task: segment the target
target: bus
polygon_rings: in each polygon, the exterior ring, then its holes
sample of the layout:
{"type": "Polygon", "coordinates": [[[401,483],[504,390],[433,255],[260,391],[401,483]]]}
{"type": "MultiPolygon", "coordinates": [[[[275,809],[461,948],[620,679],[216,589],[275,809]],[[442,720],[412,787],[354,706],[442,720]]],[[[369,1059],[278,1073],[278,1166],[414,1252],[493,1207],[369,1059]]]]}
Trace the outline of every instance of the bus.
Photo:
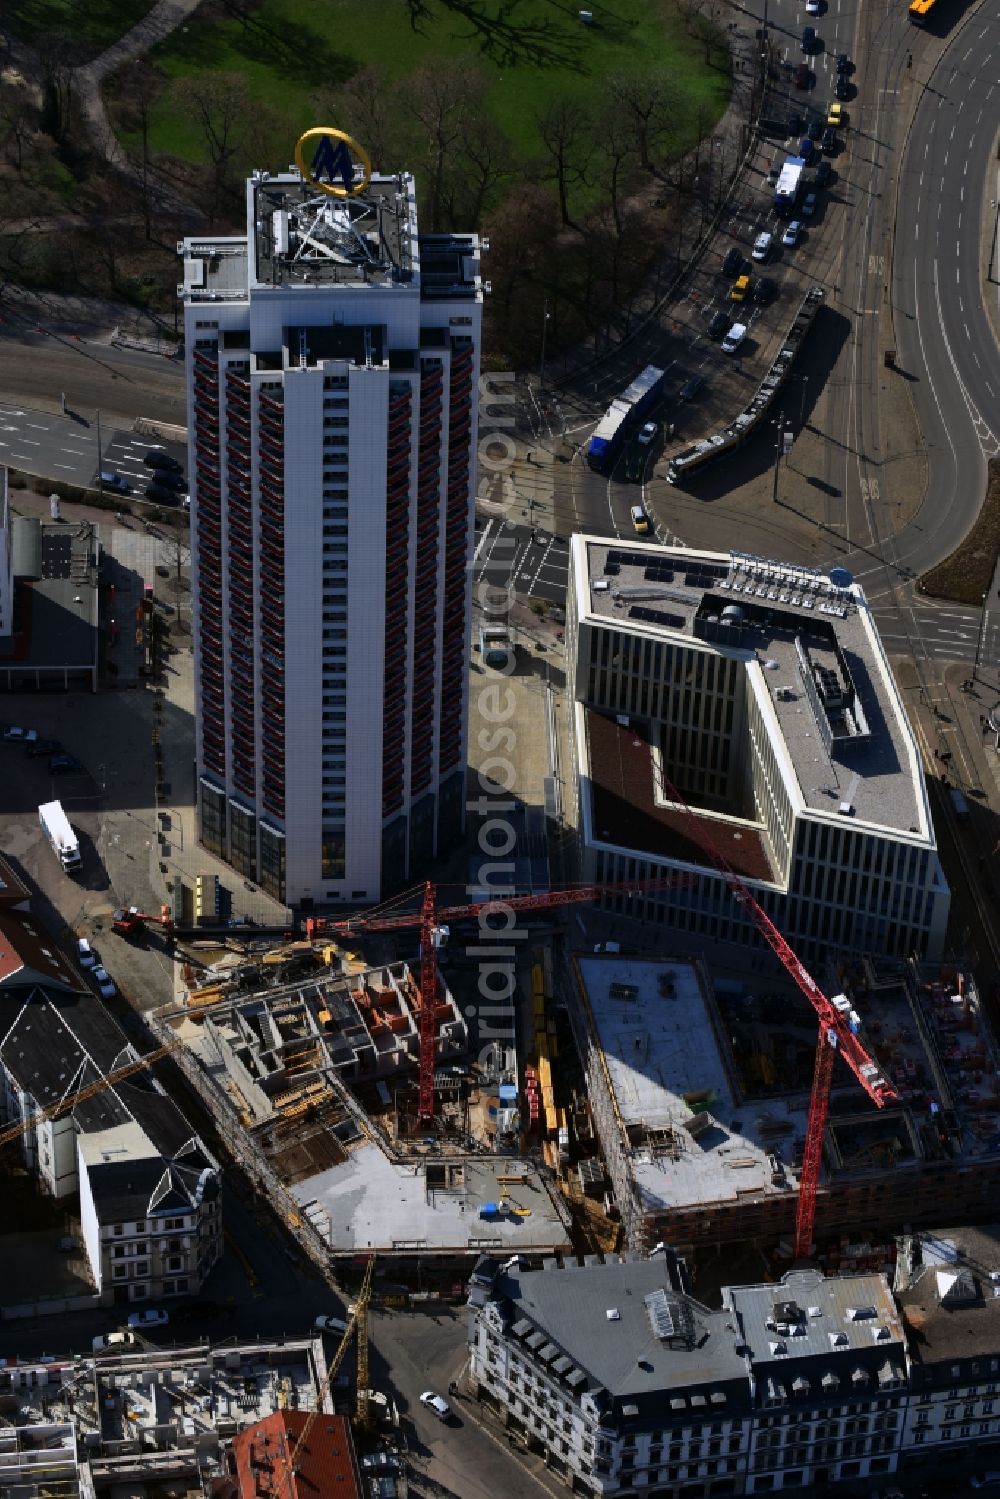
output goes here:
{"type": "Polygon", "coordinates": [[[909,15],[911,22],[917,25],[925,24],[935,5],[937,0],[911,0],[909,7],[909,15]]]}
{"type": "Polygon", "coordinates": [[[592,435],[587,446],[587,461],[590,468],[599,472],[610,472],[614,465],[621,443],[640,418],[659,397],[666,379],[666,371],[654,366],[647,366],[612,403],[592,435]]]}

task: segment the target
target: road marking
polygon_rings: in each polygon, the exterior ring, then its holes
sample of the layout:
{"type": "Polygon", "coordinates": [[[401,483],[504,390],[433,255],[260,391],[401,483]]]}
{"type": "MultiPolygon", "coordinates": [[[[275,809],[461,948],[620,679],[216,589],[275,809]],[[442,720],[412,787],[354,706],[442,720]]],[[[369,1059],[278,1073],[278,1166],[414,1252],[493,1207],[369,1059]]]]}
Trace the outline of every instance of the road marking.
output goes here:
{"type": "Polygon", "coordinates": [[[58,463],[54,463],[53,467],[54,466],[71,471],[76,471],[77,466],[73,465],[67,465],[58,463]]]}
{"type": "Polygon", "coordinates": [[[29,445],[41,446],[40,440],[27,439],[22,433],[20,440],[29,445]]]}

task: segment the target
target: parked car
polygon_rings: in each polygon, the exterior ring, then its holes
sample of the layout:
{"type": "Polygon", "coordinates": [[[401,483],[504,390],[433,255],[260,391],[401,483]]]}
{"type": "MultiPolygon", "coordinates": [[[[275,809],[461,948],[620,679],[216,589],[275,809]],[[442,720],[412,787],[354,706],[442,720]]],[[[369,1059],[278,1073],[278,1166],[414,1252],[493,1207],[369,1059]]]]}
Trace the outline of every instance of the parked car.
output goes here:
{"type": "Polygon", "coordinates": [[[835,83],[835,95],[838,100],[845,101],[851,97],[852,89],[847,77],[843,74],[838,74],[835,83]]]}
{"type": "Polygon", "coordinates": [[[143,460],[145,466],[156,469],[156,468],[180,471],[182,467],[178,460],[164,450],[154,449],[146,453],[143,460]]]}
{"type": "Polygon", "coordinates": [[[803,61],[796,66],[795,73],[795,84],[797,88],[805,90],[809,88],[812,76],[808,63],[803,61]]]}
{"type": "Polygon", "coordinates": [[[731,326],[721,345],[723,351],[729,354],[735,353],[745,340],[747,333],[747,325],[737,322],[731,326]]]}
{"type": "Polygon", "coordinates": [[[795,247],[800,237],[802,230],[802,225],[800,220],[791,220],[782,236],[782,245],[788,247],[795,247]]]}
{"type": "Polygon", "coordinates": [[[730,300],[738,302],[745,300],[748,294],[751,282],[751,278],[749,274],[744,273],[735,280],[730,292],[730,300]]]}
{"type": "Polygon", "coordinates": [[[100,471],[99,477],[101,486],[116,493],[127,495],[131,493],[130,485],[124,477],[111,471],[100,471]]]}
{"type": "Polygon", "coordinates": [[[20,743],[28,745],[33,744],[37,741],[38,737],[37,731],[18,726],[9,726],[3,730],[3,741],[20,743]]]}
{"type": "Polygon", "coordinates": [[[695,399],[705,385],[704,377],[700,375],[692,375],[681,387],[679,393],[679,398],[683,401],[689,401],[695,399]]]}
{"type": "Polygon", "coordinates": [[[740,273],[743,263],[742,252],[735,246],[729,249],[722,261],[722,273],[728,277],[734,277],[740,273]]]}
{"type": "Polygon", "coordinates": [[[821,119],[814,117],[809,120],[806,130],[806,133],[809,139],[815,143],[820,139],[823,129],[823,124],[821,119]]]}
{"type": "Polygon", "coordinates": [[[814,15],[819,15],[821,8],[820,0],[806,0],[805,10],[807,14],[814,15]]]}
{"type": "Polygon", "coordinates": [[[827,116],[827,125],[834,128],[841,127],[845,124],[843,109],[841,102],[834,102],[830,104],[827,116]]]}
{"type": "Polygon", "coordinates": [[[448,1403],[442,1396],[431,1391],[424,1391],[419,1397],[422,1404],[429,1409],[442,1421],[447,1421],[451,1414],[451,1409],[448,1403]]]}
{"type": "Polygon", "coordinates": [[[822,149],[828,155],[833,154],[839,149],[839,139],[835,130],[831,127],[827,127],[822,136],[822,149]]]}
{"type": "Polygon", "coordinates": [[[93,969],[97,963],[97,955],[87,938],[80,938],[77,942],[77,961],[82,968],[93,969]]]}
{"type": "Polygon", "coordinates": [[[814,153],[814,144],[808,135],[800,139],[798,150],[798,154],[806,163],[810,162],[814,153]]]}
{"type": "Polygon", "coordinates": [[[637,436],[636,441],[640,446],[647,447],[651,445],[659,435],[660,429],[658,422],[651,421],[644,424],[637,436]]]}
{"type": "Polygon", "coordinates": [[[818,165],[815,176],[815,183],[818,188],[824,188],[828,185],[832,175],[832,166],[828,160],[822,160],[818,165]]]}
{"type": "Polygon", "coordinates": [[[714,339],[719,339],[725,334],[730,324],[729,316],[721,309],[715,312],[712,316],[708,326],[708,334],[714,339]]]}
{"type": "Polygon", "coordinates": [[[164,504],[172,505],[178,503],[178,495],[174,490],[161,483],[156,482],[148,484],[145,488],[144,494],[147,499],[164,504]]]}
{"type": "Polygon", "coordinates": [[[333,1332],[342,1335],[346,1332],[348,1324],[346,1320],[339,1317],[327,1315],[320,1315],[315,1318],[313,1326],[316,1330],[333,1332]]]}
{"type": "Polygon", "coordinates": [[[754,287],[753,300],[757,305],[765,305],[770,303],[776,294],[777,290],[776,282],[771,277],[761,277],[754,287]]]}
{"type": "Polygon", "coordinates": [[[756,238],[752,252],[752,259],[758,262],[762,262],[766,261],[769,255],[772,243],[772,234],[763,230],[756,238]]]}
{"type": "Polygon", "coordinates": [[[104,967],[99,963],[91,969],[91,976],[94,980],[102,997],[106,999],[113,999],[117,993],[116,986],[104,967]]]}
{"type": "Polygon", "coordinates": [[[48,767],[51,774],[68,774],[82,772],[83,766],[76,758],[65,754],[57,754],[50,758],[48,767]]]}
{"type": "Polygon", "coordinates": [[[849,57],[846,53],[839,53],[836,59],[836,70],[839,75],[850,75],[853,71],[853,65],[849,57]]]}
{"type": "Polygon", "coordinates": [[[60,740],[46,738],[36,739],[28,743],[26,750],[27,758],[34,758],[61,753],[62,747],[60,740]]]}
{"type": "Polygon", "coordinates": [[[637,533],[645,535],[649,533],[651,529],[649,520],[642,506],[640,505],[635,505],[630,508],[630,516],[633,526],[637,533]]]}
{"type": "Polygon", "coordinates": [[[801,40],[801,50],[805,53],[811,53],[816,49],[817,43],[817,36],[814,26],[807,25],[803,28],[801,40]]]}
{"type": "Polygon", "coordinates": [[[803,217],[810,217],[814,214],[817,204],[817,198],[815,192],[810,192],[806,194],[800,209],[803,217]]]}
{"type": "Polygon", "coordinates": [[[129,1329],[137,1329],[164,1326],[168,1325],[170,1320],[169,1313],[162,1309],[148,1308],[142,1311],[130,1314],[127,1320],[129,1329]]]}

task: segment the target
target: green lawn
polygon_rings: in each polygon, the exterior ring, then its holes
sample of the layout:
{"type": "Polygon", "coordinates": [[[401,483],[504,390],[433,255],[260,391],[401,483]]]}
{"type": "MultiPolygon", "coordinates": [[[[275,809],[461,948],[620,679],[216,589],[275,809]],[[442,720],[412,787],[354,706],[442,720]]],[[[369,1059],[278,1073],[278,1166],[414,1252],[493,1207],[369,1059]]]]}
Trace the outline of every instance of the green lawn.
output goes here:
{"type": "MultiPolygon", "coordinates": [[[[321,122],[314,119],[313,97],[342,85],[360,66],[378,66],[395,80],[426,64],[475,59],[488,79],[488,108],[511,143],[514,159],[526,160],[538,147],[533,115],[540,102],[559,96],[588,100],[603,75],[616,70],[658,68],[668,70],[680,91],[675,149],[682,150],[713,125],[727,103],[730,82],[723,57],[707,67],[704,43],[687,35],[673,0],[616,0],[606,7],[590,1],[596,22],[591,28],[580,23],[573,0],[315,0],[264,0],[240,18],[215,7],[210,19],[195,18],[153,54],[153,61],[173,81],[204,71],[242,72],[261,101],[279,110],[297,129],[321,122]]],[[[196,161],[203,159],[199,131],[181,111],[169,86],[155,107],[150,140],[151,148],[196,161]]],[[[275,140],[272,169],[291,160],[292,141],[275,140]]]]}

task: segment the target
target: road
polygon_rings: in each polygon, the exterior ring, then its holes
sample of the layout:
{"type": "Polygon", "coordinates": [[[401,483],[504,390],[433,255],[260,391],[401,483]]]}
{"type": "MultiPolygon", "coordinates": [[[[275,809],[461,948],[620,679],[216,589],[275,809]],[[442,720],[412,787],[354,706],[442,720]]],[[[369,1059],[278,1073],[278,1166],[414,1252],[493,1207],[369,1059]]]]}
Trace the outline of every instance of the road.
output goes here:
{"type": "Polygon", "coordinates": [[[104,424],[73,412],[72,408],[64,415],[0,401],[0,461],[25,472],[86,487],[96,487],[98,471],[117,474],[128,488],[126,492],[142,496],[153,475],[144,462],[144,456],[153,449],[165,451],[186,467],[186,449],[180,444],[163,442],[104,424]]]}

